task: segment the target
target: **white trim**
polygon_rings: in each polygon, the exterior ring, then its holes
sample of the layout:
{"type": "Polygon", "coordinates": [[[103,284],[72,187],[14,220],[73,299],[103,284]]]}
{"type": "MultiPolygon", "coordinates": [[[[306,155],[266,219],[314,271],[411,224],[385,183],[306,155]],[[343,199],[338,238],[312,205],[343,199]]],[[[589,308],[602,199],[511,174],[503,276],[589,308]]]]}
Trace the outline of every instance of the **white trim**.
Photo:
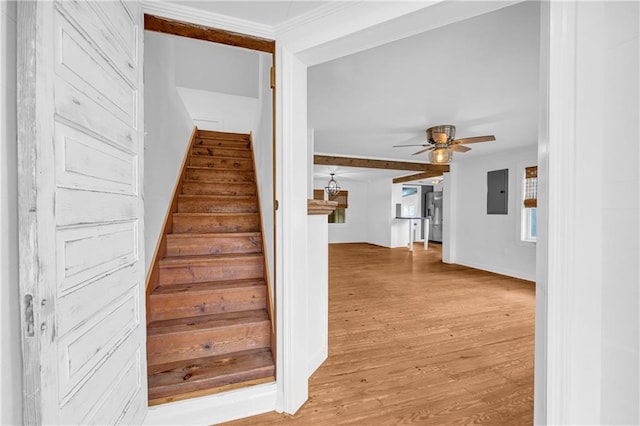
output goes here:
{"type": "Polygon", "coordinates": [[[210,425],[273,411],[276,398],[276,383],[269,383],[217,394],[149,407],[147,415],[143,424],[148,425],[210,425]]]}
{"type": "Polygon", "coordinates": [[[336,13],[339,13],[346,9],[352,7],[358,3],[357,1],[351,1],[349,2],[329,2],[322,5],[274,26],[274,33],[279,37],[280,37],[288,32],[302,27],[336,13]]]}
{"type": "Polygon", "coordinates": [[[208,26],[218,29],[240,33],[253,36],[271,39],[275,39],[275,32],[271,26],[202,10],[160,0],[143,0],[142,5],[143,13],[190,23],[208,26]]]}
{"type": "Polygon", "coordinates": [[[549,132],[548,128],[549,116],[548,94],[549,88],[550,21],[550,7],[549,2],[541,2],[540,9],[540,35],[539,94],[538,153],[538,240],[536,246],[536,294],[535,317],[535,336],[534,349],[535,353],[534,384],[534,425],[538,426],[547,425],[547,323],[547,261],[547,225],[548,221],[547,200],[548,187],[547,170],[547,160],[549,132]]]}
{"type": "MultiPolygon", "coordinates": [[[[537,327],[537,333],[546,333],[546,384],[538,384],[546,389],[546,418],[536,421],[545,424],[570,424],[570,386],[572,379],[568,362],[578,354],[572,354],[570,341],[572,309],[571,295],[581,291],[576,287],[573,246],[574,240],[574,195],[576,166],[575,161],[576,141],[575,132],[576,90],[575,86],[577,41],[576,36],[577,6],[575,2],[543,2],[549,9],[549,38],[548,89],[548,142],[543,142],[547,135],[541,134],[541,142],[539,164],[547,164],[547,177],[538,188],[547,193],[546,217],[554,220],[545,220],[547,226],[538,237],[545,239],[548,245],[544,251],[540,250],[539,262],[547,262],[546,277],[542,277],[545,289],[537,302],[545,304],[547,309],[546,326],[542,331],[537,327]]],[[[538,334],[536,340],[537,345],[545,336],[538,334]]],[[[539,355],[538,347],[535,354],[539,355]]]]}
{"type": "Polygon", "coordinates": [[[328,346],[324,346],[313,354],[310,354],[308,364],[309,362],[308,376],[310,377],[324,362],[328,357],[328,346]]]}
{"type": "Polygon", "coordinates": [[[308,278],[307,273],[307,222],[306,143],[297,143],[301,140],[306,142],[306,96],[298,90],[298,86],[306,86],[306,67],[289,51],[279,46],[276,57],[278,64],[277,85],[280,89],[278,99],[279,105],[277,119],[277,139],[280,153],[278,168],[280,176],[277,180],[281,186],[280,201],[280,231],[279,235],[280,251],[276,257],[280,259],[276,293],[277,297],[278,374],[279,388],[278,408],[288,413],[294,414],[308,398],[308,388],[307,373],[308,368],[307,319],[306,307],[308,278]]]}
{"type": "Polygon", "coordinates": [[[536,277],[531,275],[523,274],[519,271],[501,267],[497,267],[494,265],[489,265],[481,263],[473,262],[468,262],[463,259],[458,258],[454,264],[472,268],[485,271],[491,272],[496,274],[503,275],[529,281],[535,282],[536,277]]]}

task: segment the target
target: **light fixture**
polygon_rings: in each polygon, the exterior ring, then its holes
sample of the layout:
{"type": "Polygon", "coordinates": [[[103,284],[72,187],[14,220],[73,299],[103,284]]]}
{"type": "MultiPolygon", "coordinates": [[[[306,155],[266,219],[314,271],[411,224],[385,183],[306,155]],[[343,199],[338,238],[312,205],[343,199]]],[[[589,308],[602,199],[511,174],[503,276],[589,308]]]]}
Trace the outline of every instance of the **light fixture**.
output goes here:
{"type": "Polygon", "coordinates": [[[325,188],[325,189],[327,193],[330,197],[337,195],[340,190],[340,186],[334,178],[334,173],[330,173],[331,177],[325,188]]]}
{"type": "Polygon", "coordinates": [[[429,158],[429,162],[433,164],[448,164],[451,162],[453,154],[452,149],[445,147],[437,147],[428,153],[429,158]]]}

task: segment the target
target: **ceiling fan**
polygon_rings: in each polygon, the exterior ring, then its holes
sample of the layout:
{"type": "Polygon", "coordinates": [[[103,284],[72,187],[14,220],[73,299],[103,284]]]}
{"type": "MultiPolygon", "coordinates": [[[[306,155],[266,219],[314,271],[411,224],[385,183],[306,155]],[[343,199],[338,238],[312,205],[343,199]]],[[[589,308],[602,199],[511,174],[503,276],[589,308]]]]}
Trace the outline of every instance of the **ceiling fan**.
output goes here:
{"type": "Polygon", "coordinates": [[[419,146],[426,147],[412,154],[415,155],[425,152],[429,152],[429,159],[432,164],[447,164],[451,162],[453,151],[464,153],[472,149],[462,145],[465,144],[492,141],[496,141],[495,135],[489,135],[458,139],[455,139],[455,135],[456,127],[452,125],[439,125],[431,127],[426,130],[427,139],[427,143],[420,144],[396,145],[392,147],[400,147],[419,146]]]}

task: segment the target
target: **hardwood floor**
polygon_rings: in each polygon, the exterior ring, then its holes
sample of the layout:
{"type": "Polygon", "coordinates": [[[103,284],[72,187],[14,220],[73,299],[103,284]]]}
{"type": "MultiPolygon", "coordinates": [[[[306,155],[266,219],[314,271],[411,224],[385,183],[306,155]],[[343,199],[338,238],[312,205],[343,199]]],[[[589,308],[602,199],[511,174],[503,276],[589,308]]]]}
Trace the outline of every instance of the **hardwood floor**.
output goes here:
{"type": "Polygon", "coordinates": [[[527,425],[533,422],[533,381],[535,288],[533,283],[460,266],[441,264],[441,246],[432,243],[426,252],[418,244],[413,254],[404,249],[388,249],[366,244],[330,244],[329,327],[329,357],[309,380],[310,398],[295,416],[270,413],[229,423],[233,425],[277,425],[281,424],[324,425],[349,424],[367,425],[388,424],[462,425],[473,424],[502,425],[527,425]]]}

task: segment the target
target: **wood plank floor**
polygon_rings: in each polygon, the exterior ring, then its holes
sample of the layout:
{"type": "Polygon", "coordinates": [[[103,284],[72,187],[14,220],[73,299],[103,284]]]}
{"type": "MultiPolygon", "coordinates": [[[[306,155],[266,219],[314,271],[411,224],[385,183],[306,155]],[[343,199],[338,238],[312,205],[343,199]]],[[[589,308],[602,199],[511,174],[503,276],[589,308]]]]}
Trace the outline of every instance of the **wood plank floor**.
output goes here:
{"type": "Polygon", "coordinates": [[[418,244],[413,254],[404,249],[388,249],[366,244],[330,244],[329,357],[309,380],[310,398],[295,416],[270,413],[229,423],[233,425],[278,425],[282,424],[315,425],[355,424],[359,425],[398,424],[450,425],[484,424],[489,425],[531,425],[533,415],[533,383],[535,287],[533,283],[460,266],[441,264],[441,246],[432,243],[426,252],[418,244]]]}

